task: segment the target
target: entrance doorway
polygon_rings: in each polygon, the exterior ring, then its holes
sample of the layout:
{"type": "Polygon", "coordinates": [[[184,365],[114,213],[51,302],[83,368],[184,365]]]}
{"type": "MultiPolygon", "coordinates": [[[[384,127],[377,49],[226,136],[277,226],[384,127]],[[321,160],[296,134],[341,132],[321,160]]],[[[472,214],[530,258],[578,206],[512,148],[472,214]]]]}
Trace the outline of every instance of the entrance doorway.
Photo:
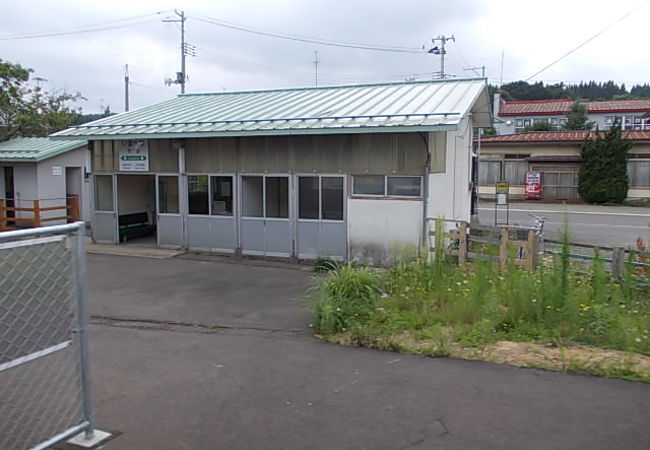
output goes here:
{"type": "MultiPolygon", "coordinates": [[[[82,167],[65,167],[65,180],[66,204],[70,206],[73,198],[77,198],[77,206],[79,209],[80,217],[76,219],[84,220],[85,211],[82,207],[83,203],[82,194],[82,167]]],[[[73,221],[72,215],[68,212],[69,222],[73,221]]]]}
{"type": "Polygon", "coordinates": [[[282,257],[290,257],[293,252],[291,226],[290,220],[289,185],[290,179],[288,175],[242,175],[240,178],[241,206],[240,230],[242,254],[282,257]]]}
{"type": "MultiPolygon", "coordinates": [[[[5,190],[4,194],[5,202],[5,206],[11,208],[15,208],[15,199],[14,180],[13,167],[4,167],[4,182],[5,190]]],[[[15,214],[14,210],[9,211],[5,211],[7,217],[15,218],[15,214]]]]}
{"type": "Polygon", "coordinates": [[[117,200],[118,230],[119,242],[124,243],[132,243],[140,245],[148,245],[157,246],[156,231],[157,222],[156,217],[155,175],[132,175],[118,174],[117,179],[117,200]]]}
{"type": "Polygon", "coordinates": [[[337,259],[345,259],[347,246],[344,202],[345,198],[345,178],[341,176],[310,175],[308,176],[298,176],[297,199],[298,208],[297,231],[297,256],[302,259],[313,259],[323,257],[329,257],[337,259]]]}

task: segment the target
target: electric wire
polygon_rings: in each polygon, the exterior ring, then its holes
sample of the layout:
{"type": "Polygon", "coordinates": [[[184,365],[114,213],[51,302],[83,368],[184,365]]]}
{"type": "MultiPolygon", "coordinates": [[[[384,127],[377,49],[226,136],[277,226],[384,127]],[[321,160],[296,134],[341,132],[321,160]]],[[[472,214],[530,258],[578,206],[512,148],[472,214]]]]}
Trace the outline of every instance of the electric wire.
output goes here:
{"type": "Polygon", "coordinates": [[[254,28],[243,25],[212,18],[205,16],[194,14],[192,18],[212,25],[244,32],[270,37],[308,43],[346,48],[358,49],[374,51],[394,52],[401,53],[411,53],[426,54],[425,50],[412,47],[389,46],[343,41],[338,41],[312,37],[283,33],[269,30],[254,28]]]}
{"type": "Polygon", "coordinates": [[[573,53],[604,33],[614,26],[619,23],[625,19],[633,13],[649,4],[650,0],[648,0],[643,3],[633,8],[613,22],[608,25],[586,40],[581,43],[577,46],[571,50],[567,52],[552,62],[524,80],[524,81],[528,81],[546,70],[573,53]]]}
{"type": "Polygon", "coordinates": [[[158,21],[158,19],[149,17],[159,15],[167,11],[159,11],[142,15],[92,24],[61,29],[30,33],[18,35],[0,37],[0,41],[14,40],[31,39],[88,33],[125,28],[151,22],[158,21]],[[131,23],[120,23],[121,22],[133,22],[131,23]]]}
{"type": "MultiPolygon", "coordinates": [[[[223,54],[214,50],[205,48],[197,45],[197,57],[224,67],[229,67],[250,72],[272,74],[279,78],[301,81],[308,81],[313,80],[313,71],[307,71],[255,62],[236,57],[223,54]]],[[[329,83],[350,83],[362,81],[377,81],[389,79],[404,79],[408,77],[431,77],[434,72],[403,74],[377,75],[353,75],[324,73],[319,71],[319,79],[329,83]]]]}

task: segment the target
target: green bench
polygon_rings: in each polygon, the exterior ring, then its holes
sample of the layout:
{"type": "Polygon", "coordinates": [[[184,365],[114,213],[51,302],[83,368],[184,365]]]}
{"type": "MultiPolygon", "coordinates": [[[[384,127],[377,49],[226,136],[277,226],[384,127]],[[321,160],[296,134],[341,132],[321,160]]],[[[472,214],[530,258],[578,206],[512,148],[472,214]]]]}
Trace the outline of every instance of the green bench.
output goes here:
{"type": "Polygon", "coordinates": [[[119,240],[123,242],[126,242],[128,238],[144,237],[155,234],[156,226],[149,223],[148,215],[145,211],[140,213],[123,214],[118,217],[119,240]]]}

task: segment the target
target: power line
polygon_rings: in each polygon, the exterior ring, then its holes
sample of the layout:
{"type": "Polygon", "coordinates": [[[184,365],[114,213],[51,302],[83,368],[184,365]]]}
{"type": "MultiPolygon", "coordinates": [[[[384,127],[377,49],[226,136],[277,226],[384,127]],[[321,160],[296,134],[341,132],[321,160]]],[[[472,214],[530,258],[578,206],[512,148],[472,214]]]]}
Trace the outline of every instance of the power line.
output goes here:
{"type": "Polygon", "coordinates": [[[331,40],[305,36],[282,33],[270,30],[258,29],[230,22],[227,22],[205,16],[196,15],[192,18],[206,23],[221,27],[254,34],[289,40],[338,47],[377,51],[404,53],[423,53],[422,49],[410,47],[390,46],[331,40]]]}
{"type": "Polygon", "coordinates": [[[574,48],[558,58],[546,66],[524,80],[524,81],[528,81],[543,72],[557,63],[566,57],[573,53],[605,32],[614,26],[622,21],[630,15],[650,3],[650,0],[648,0],[643,3],[635,7],[626,13],[615,21],[611,23],[583,42],[574,48]]]}
{"type": "Polygon", "coordinates": [[[164,13],[166,11],[160,11],[143,15],[92,24],[81,26],[73,27],[69,29],[62,29],[31,33],[19,35],[0,37],[0,40],[15,40],[30,39],[87,33],[124,28],[138,25],[149,22],[157,21],[157,19],[139,20],[152,16],[164,13]],[[130,21],[136,21],[132,23],[118,24],[121,22],[128,22],[130,21]]]}
{"type": "MultiPolygon", "coordinates": [[[[298,81],[307,81],[313,78],[313,72],[303,71],[280,66],[270,65],[251,61],[237,57],[226,55],[211,49],[197,46],[198,52],[197,57],[219,65],[251,72],[272,74],[279,78],[281,78],[298,81]]],[[[362,81],[376,81],[382,79],[403,79],[407,77],[425,77],[430,78],[433,74],[432,72],[404,74],[378,75],[354,75],[323,73],[319,71],[318,78],[329,83],[350,83],[362,81]]]]}

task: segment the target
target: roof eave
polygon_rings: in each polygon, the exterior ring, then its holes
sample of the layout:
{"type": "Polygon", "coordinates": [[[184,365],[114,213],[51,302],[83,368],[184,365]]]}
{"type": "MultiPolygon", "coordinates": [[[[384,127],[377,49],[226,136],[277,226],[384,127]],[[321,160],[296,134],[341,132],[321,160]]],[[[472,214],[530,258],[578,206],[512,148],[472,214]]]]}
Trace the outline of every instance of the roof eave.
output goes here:
{"type": "Polygon", "coordinates": [[[262,130],[246,131],[202,132],[156,133],[119,134],[55,135],[49,137],[60,140],[84,139],[91,140],[116,140],[139,139],[173,139],[196,138],[227,137],[250,137],[257,136],[302,135],[347,134],[392,133],[420,132],[439,131],[452,131],[458,128],[458,124],[443,124],[437,125],[396,126],[382,127],[360,127],[338,128],[296,129],[262,130]]]}

